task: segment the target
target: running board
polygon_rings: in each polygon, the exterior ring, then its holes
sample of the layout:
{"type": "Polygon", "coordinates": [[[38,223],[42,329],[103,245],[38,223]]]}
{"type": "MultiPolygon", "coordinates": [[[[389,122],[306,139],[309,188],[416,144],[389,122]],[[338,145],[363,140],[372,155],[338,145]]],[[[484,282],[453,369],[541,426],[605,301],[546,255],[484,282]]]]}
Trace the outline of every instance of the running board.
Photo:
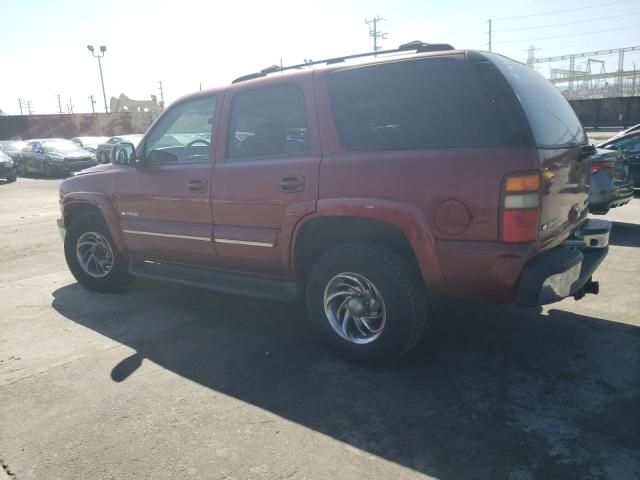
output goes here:
{"type": "Polygon", "coordinates": [[[279,301],[292,301],[296,299],[298,291],[298,287],[296,282],[235,273],[218,271],[176,264],[151,261],[132,258],[129,263],[129,272],[134,276],[147,279],[171,282],[220,292],[262,298],[279,301]]]}

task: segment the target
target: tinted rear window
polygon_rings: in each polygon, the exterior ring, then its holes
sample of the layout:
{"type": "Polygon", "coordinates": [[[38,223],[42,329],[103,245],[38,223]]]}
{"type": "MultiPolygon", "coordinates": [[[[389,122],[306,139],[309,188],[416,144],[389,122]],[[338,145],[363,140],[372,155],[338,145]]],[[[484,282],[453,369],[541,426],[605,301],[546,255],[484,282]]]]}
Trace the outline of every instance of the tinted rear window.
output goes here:
{"type": "Polygon", "coordinates": [[[331,74],[328,81],[331,104],[335,121],[342,144],[349,149],[360,150],[418,149],[487,146],[500,144],[494,124],[489,119],[479,90],[474,80],[473,72],[464,58],[451,56],[389,63],[341,70],[331,74]]]}
{"type": "Polygon", "coordinates": [[[561,93],[547,80],[541,75],[526,65],[496,54],[485,54],[499,69],[506,78],[515,92],[527,116],[537,146],[541,148],[553,148],[579,146],[588,142],[582,126],[571,106],[561,93]]]}

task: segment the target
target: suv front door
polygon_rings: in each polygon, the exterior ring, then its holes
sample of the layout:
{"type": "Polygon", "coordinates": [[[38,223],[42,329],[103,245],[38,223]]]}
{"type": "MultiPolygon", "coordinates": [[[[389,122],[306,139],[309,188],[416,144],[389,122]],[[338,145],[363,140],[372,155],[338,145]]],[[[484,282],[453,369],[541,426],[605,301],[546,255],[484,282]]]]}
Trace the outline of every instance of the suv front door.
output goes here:
{"type": "Polygon", "coordinates": [[[315,110],[312,77],[307,77],[298,81],[272,82],[258,87],[240,84],[234,85],[228,92],[230,99],[224,107],[225,129],[219,138],[226,138],[226,145],[219,145],[213,175],[212,206],[214,221],[214,239],[220,265],[226,269],[279,276],[287,276],[291,234],[297,223],[302,217],[315,211],[318,194],[318,178],[321,154],[315,110]]]}
{"type": "Polygon", "coordinates": [[[213,227],[210,198],[210,180],[213,158],[213,132],[217,99],[214,94],[183,101],[171,107],[153,127],[137,151],[138,159],[134,166],[121,172],[118,178],[116,202],[127,248],[133,257],[193,265],[214,266],[216,257],[212,236],[213,227]]]}

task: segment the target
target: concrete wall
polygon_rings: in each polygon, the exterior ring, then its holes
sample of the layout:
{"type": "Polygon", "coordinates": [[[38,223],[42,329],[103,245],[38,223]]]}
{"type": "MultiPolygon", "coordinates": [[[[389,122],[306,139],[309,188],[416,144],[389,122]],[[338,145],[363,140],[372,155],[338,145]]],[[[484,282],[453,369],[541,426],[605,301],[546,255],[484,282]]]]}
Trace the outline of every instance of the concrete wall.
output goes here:
{"type": "Polygon", "coordinates": [[[640,123],[640,96],[633,97],[623,97],[598,99],[570,100],[570,103],[584,126],[617,126],[622,127],[634,125],[640,123]],[[619,119],[621,114],[622,120],[619,119]]]}
{"type": "Polygon", "coordinates": [[[47,138],[52,137],[70,138],[78,136],[93,136],[97,135],[110,136],[134,133],[144,133],[158,115],[154,113],[140,112],[118,112],[120,113],[84,114],[29,115],[17,116],[0,116],[0,140],[15,139],[47,138]],[[99,133],[96,118],[100,126],[99,133]]]}

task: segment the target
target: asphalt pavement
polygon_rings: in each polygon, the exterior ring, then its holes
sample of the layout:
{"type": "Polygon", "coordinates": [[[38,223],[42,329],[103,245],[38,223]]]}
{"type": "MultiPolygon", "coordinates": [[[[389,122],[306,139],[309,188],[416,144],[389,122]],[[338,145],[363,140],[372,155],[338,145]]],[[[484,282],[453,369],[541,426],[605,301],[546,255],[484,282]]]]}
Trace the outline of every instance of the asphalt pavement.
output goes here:
{"type": "Polygon", "coordinates": [[[601,293],[576,302],[572,298],[540,310],[519,310],[509,306],[441,305],[432,313],[433,331],[408,357],[390,368],[371,370],[342,363],[314,339],[298,306],[216,294],[196,289],[138,280],[125,294],[98,294],[81,289],[67,270],[55,221],[58,213],[58,180],[18,179],[18,183],[0,185],[0,457],[4,470],[19,479],[447,479],[640,479],[640,197],[606,216],[614,222],[610,253],[594,279],[600,281],[601,293]]]}

